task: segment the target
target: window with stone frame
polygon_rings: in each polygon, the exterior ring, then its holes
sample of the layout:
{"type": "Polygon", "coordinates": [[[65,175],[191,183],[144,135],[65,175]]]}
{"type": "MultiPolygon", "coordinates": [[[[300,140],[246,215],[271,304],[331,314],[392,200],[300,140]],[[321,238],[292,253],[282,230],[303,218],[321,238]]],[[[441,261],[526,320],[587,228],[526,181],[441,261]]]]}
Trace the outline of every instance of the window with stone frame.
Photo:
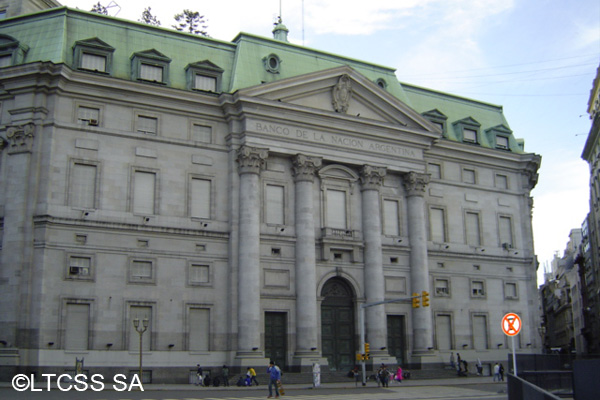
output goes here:
{"type": "Polygon", "coordinates": [[[19,41],[10,36],[6,35],[0,34],[0,68],[14,65],[18,65],[23,63],[26,55],[29,50],[29,47],[20,43],[19,41]]]}
{"type": "Polygon", "coordinates": [[[82,209],[96,209],[98,199],[98,166],[96,163],[82,160],[73,160],[71,165],[69,181],[68,202],[71,207],[82,209]]]}
{"type": "Polygon", "coordinates": [[[191,140],[202,143],[212,143],[212,127],[205,125],[193,123],[191,129],[191,140]]]}
{"type": "Polygon", "coordinates": [[[465,211],[465,224],[466,244],[477,247],[481,245],[481,233],[480,216],[479,212],[471,211],[465,211]]]}
{"type": "Polygon", "coordinates": [[[112,61],[115,48],[114,48],[98,38],[91,38],[85,40],[77,41],[73,47],[73,56],[74,68],[80,70],[98,73],[111,74],[112,70],[112,61]]]}
{"type": "Polygon", "coordinates": [[[428,163],[427,168],[427,172],[431,175],[431,179],[441,179],[442,177],[441,165],[437,163],[428,163]]]}
{"type": "Polygon", "coordinates": [[[153,49],[141,52],[134,53],[131,59],[131,67],[132,79],[157,84],[169,84],[169,67],[171,60],[170,58],[159,52],[156,50],[153,49]]]}
{"type": "Polygon", "coordinates": [[[93,257],[90,255],[73,254],[69,254],[67,257],[68,261],[67,265],[66,278],[69,280],[81,280],[90,281],[94,280],[93,257]]]}
{"type": "Polygon", "coordinates": [[[445,209],[438,207],[430,207],[429,212],[430,237],[430,241],[438,243],[443,243],[447,242],[446,236],[446,232],[445,209]]]}
{"type": "Polygon", "coordinates": [[[188,89],[207,92],[220,93],[221,91],[221,83],[224,70],[208,60],[198,62],[189,64],[186,68],[186,77],[188,89]]]}
{"type": "Polygon", "coordinates": [[[133,185],[132,190],[133,194],[132,205],[132,211],[134,214],[149,215],[154,215],[157,207],[156,202],[157,174],[155,171],[142,170],[136,168],[133,172],[133,185]]]}
{"type": "Polygon", "coordinates": [[[158,135],[158,123],[159,121],[157,117],[153,116],[141,115],[137,115],[136,120],[136,131],[143,134],[152,135],[158,135]]]}
{"type": "Polygon", "coordinates": [[[445,297],[450,296],[450,283],[449,279],[445,278],[435,278],[434,283],[435,296],[441,297],[445,297]]]}
{"type": "Polygon", "coordinates": [[[265,223],[272,225],[285,225],[285,188],[283,185],[271,184],[265,184],[264,201],[264,215],[265,223]]]}
{"type": "Polygon", "coordinates": [[[210,264],[193,262],[188,265],[188,284],[191,286],[207,286],[211,285],[211,268],[210,264]]]}
{"type": "Polygon", "coordinates": [[[85,106],[81,105],[77,107],[77,123],[81,125],[92,126],[98,126],[100,123],[100,108],[91,106],[85,106]]]}
{"type": "Polygon", "coordinates": [[[211,219],[212,187],[213,183],[211,179],[195,175],[190,177],[190,185],[189,208],[190,217],[194,218],[211,219]]]}
{"type": "Polygon", "coordinates": [[[388,236],[400,236],[400,205],[398,200],[384,199],[383,202],[383,221],[382,219],[384,234],[388,236]]]}
{"type": "Polygon", "coordinates": [[[483,298],[486,296],[485,285],[485,281],[481,280],[471,280],[471,285],[470,283],[471,291],[471,297],[474,298],[483,298]]]}
{"type": "Polygon", "coordinates": [[[504,285],[504,295],[505,299],[518,299],[518,287],[516,282],[505,282],[504,285]]]}
{"type": "Polygon", "coordinates": [[[151,259],[141,259],[135,258],[130,260],[129,269],[129,283],[154,284],[155,282],[156,271],[155,260],[151,259]]]}

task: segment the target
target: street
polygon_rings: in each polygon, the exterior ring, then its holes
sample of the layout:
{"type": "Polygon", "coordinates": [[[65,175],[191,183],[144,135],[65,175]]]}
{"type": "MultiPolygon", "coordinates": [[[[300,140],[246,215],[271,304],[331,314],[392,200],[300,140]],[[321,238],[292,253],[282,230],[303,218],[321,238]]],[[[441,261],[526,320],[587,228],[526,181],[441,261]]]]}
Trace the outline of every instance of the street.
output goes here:
{"type": "MultiPolygon", "coordinates": [[[[400,385],[387,388],[369,387],[323,387],[315,389],[298,385],[286,389],[286,395],[281,399],[300,400],[389,400],[403,399],[422,400],[431,399],[442,400],[459,399],[488,400],[507,400],[506,383],[444,384],[438,384],[421,381],[419,385],[400,385]]],[[[49,391],[35,392],[27,391],[19,392],[9,387],[0,388],[0,399],[7,400],[40,399],[49,400],[184,400],[259,400],[267,398],[268,391],[266,386],[249,388],[200,388],[177,385],[147,385],[144,391],[120,391],[111,390],[78,392],[74,389],[66,392],[53,388],[49,391]]]]}

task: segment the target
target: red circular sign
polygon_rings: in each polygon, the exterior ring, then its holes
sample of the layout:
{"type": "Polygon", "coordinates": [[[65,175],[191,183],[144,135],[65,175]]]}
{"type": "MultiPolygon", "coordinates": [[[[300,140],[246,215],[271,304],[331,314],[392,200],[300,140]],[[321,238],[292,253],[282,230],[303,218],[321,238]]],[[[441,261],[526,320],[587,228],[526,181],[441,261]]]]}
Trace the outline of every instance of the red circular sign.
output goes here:
{"type": "Polygon", "coordinates": [[[522,324],[520,318],[517,314],[513,313],[508,313],[503,317],[502,322],[502,329],[505,334],[509,336],[515,336],[520,332],[522,324]]]}

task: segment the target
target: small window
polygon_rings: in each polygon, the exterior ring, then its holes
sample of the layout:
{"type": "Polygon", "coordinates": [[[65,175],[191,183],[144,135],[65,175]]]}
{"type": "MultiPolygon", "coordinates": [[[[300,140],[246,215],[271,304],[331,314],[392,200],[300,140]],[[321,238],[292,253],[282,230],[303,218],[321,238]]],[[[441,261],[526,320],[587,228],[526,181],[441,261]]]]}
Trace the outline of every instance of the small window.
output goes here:
{"type": "Polygon", "coordinates": [[[506,175],[500,174],[496,174],[495,177],[495,186],[500,189],[508,189],[508,178],[506,175]]]}
{"type": "Polygon", "coordinates": [[[72,255],[74,256],[69,256],[68,268],[67,273],[67,279],[76,280],[93,280],[92,271],[92,258],[88,256],[76,256],[72,255]]]}
{"type": "Polygon", "coordinates": [[[171,59],[154,49],[136,53],[131,57],[131,69],[132,79],[147,82],[162,84],[169,84],[169,67],[171,59]]]}
{"type": "Polygon", "coordinates": [[[504,286],[504,291],[506,300],[507,299],[517,299],[518,297],[517,284],[513,282],[506,282],[504,286]]]}
{"type": "Polygon", "coordinates": [[[429,163],[427,167],[427,170],[429,174],[430,174],[432,179],[441,179],[441,165],[439,164],[433,163],[429,163]]]}
{"type": "Polygon", "coordinates": [[[268,72],[273,73],[279,73],[281,66],[281,62],[280,58],[276,55],[274,54],[270,54],[270,55],[264,58],[263,60],[265,68],[268,72]]]}
{"type": "Polygon", "coordinates": [[[387,83],[384,79],[380,78],[376,80],[376,84],[381,88],[385,90],[387,87],[387,83]]]}
{"type": "Polygon", "coordinates": [[[158,130],[158,119],[154,117],[151,117],[139,115],[137,118],[136,131],[140,133],[152,135],[156,135],[158,130]]]}
{"type": "Polygon", "coordinates": [[[186,68],[186,73],[188,89],[208,92],[219,93],[221,90],[221,80],[224,70],[211,62],[207,60],[189,64],[186,68]]]}
{"type": "Polygon", "coordinates": [[[449,296],[450,294],[449,282],[448,279],[435,279],[435,296],[449,296]]]}
{"type": "Polygon", "coordinates": [[[77,110],[77,122],[82,125],[97,126],[99,125],[100,111],[98,108],[87,107],[83,106],[79,106],[77,110]]]}
{"type": "Polygon", "coordinates": [[[477,132],[476,130],[468,129],[464,129],[463,132],[463,140],[464,142],[473,143],[477,143],[477,132]]]}
{"type": "Polygon", "coordinates": [[[476,173],[474,169],[466,168],[465,167],[462,171],[462,181],[465,183],[471,184],[475,184],[476,182],[476,173]]]}
{"type": "Polygon", "coordinates": [[[129,278],[129,283],[154,283],[155,279],[154,262],[150,260],[132,260],[130,265],[129,278]]]}
{"type": "Polygon", "coordinates": [[[11,36],[5,35],[0,34],[0,67],[5,67],[13,65],[21,64],[24,60],[27,53],[29,49],[29,47],[21,44],[11,36]]]}
{"type": "Polygon", "coordinates": [[[112,57],[115,49],[111,46],[97,38],[92,38],[76,42],[73,48],[73,53],[74,67],[77,69],[99,73],[110,74],[112,69],[112,57]]]}
{"type": "Polygon", "coordinates": [[[484,282],[482,281],[471,281],[471,297],[485,297],[485,291],[484,282]]]}
{"type": "Polygon", "coordinates": [[[210,284],[210,266],[205,264],[189,264],[189,285],[206,285],[210,284]]]}
{"type": "Polygon", "coordinates": [[[196,142],[207,143],[212,143],[212,127],[196,124],[192,125],[191,139],[196,142]]]}
{"type": "Polygon", "coordinates": [[[508,149],[509,147],[509,141],[508,137],[502,136],[496,136],[496,148],[501,149],[508,149]]]}

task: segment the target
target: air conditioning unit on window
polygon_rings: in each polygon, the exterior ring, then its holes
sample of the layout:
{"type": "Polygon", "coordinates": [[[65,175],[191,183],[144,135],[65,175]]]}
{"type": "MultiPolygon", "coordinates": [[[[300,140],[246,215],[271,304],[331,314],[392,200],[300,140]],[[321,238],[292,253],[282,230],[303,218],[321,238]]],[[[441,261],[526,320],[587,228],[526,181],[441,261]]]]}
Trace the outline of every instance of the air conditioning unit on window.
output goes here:
{"type": "Polygon", "coordinates": [[[88,124],[91,126],[97,126],[99,125],[99,121],[95,119],[90,119],[88,124]]]}
{"type": "Polygon", "coordinates": [[[70,275],[87,276],[89,275],[89,269],[88,267],[84,267],[72,266],[69,269],[69,273],[70,275]]]}
{"type": "Polygon", "coordinates": [[[512,249],[512,244],[510,243],[502,243],[502,247],[505,251],[506,250],[512,249]]]}

